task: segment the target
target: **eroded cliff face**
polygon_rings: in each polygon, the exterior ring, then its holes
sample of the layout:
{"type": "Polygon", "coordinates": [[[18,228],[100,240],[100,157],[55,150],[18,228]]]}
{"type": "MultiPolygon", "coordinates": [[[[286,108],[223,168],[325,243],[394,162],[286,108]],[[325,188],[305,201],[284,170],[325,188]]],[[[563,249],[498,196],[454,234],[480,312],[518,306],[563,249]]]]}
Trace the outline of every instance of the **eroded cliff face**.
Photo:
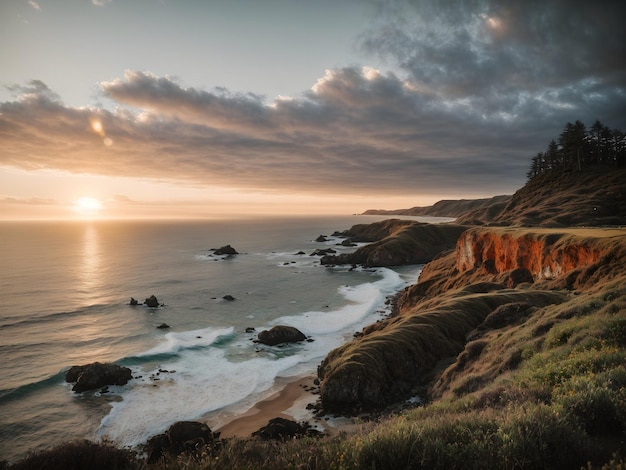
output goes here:
{"type": "Polygon", "coordinates": [[[456,249],[456,268],[461,273],[476,269],[483,269],[486,273],[495,274],[521,269],[529,271],[535,280],[554,279],[578,268],[596,263],[604,254],[603,250],[591,240],[581,239],[553,231],[528,232],[518,229],[492,229],[472,229],[465,232],[458,239],[456,249]]]}
{"type": "MultiPolygon", "coordinates": [[[[520,321],[550,305],[574,302],[585,294],[595,293],[601,299],[616,298],[614,292],[626,277],[626,231],[621,229],[561,229],[492,227],[468,229],[457,240],[456,251],[438,256],[424,267],[417,284],[406,289],[397,300],[397,314],[363,330],[353,341],[334,350],[325,358],[318,369],[321,403],[324,410],[346,413],[383,407],[397,399],[406,398],[413,388],[432,382],[438,362],[453,359],[463,351],[470,338],[480,337],[488,331],[520,321]]],[[[521,361],[520,350],[511,350],[510,357],[505,353],[483,378],[486,382],[521,361]]],[[[442,394],[464,370],[459,366],[429,390],[434,394],[442,394]]]]}

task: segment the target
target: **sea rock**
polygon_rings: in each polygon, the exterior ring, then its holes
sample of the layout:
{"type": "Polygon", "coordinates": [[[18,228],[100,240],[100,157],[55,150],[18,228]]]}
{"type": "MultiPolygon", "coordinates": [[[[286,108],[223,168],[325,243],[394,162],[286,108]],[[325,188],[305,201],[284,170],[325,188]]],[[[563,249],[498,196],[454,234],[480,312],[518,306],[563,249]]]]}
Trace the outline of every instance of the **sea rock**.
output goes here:
{"type": "Polygon", "coordinates": [[[168,329],[171,327],[168,324],[164,323],[163,323],[158,326],[157,325],[157,329],[168,329]]]}
{"type": "Polygon", "coordinates": [[[230,245],[226,245],[214,250],[213,250],[215,255],[235,255],[240,254],[230,245]]]}
{"type": "Polygon", "coordinates": [[[315,241],[318,242],[326,242],[328,241],[326,237],[323,235],[319,235],[316,239],[315,241]]]}
{"type": "Polygon", "coordinates": [[[284,441],[306,436],[311,436],[320,435],[319,431],[312,429],[311,426],[306,423],[301,424],[294,421],[282,418],[274,418],[269,421],[267,425],[252,433],[253,436],[257,436],[264,440],[279,440],[284,441]]]}
{"type": "Polygon", "coordinates": [[[349,247],[353,247],[358,245],[351,240],[353,239],[348,238],[346,239],[344,239],[341,243],[342,246],[349,247]]]}
{"type": "Polygon", "coordinates": [[[316,249],[312,254],[311,252],[310,256],[324,256],[335,253],[337,251],[331,248],[326,248],[328,249],[316,249]]]}
{"type": "Polygon", "coordinates": [[[139,305],[139,303],[136,299],[135,300],[132,296],[129,303],[129,305],[134,306],[139,305]]]}
{"type": "Polygon", "coordinates": [[[272,346],[284,343],[293,343],[306,340],[306,336],[300,331],[294,327],[282,325],[278,325],[268,330],[261,331],[258,335],[258,340],[260,343],[272,346]]]}
{"type": "Polygon", "coordinates": [[[208,445],[213,447],[219,444],[219,433],[215,433],[204,423],[189,421],[180,421],[173,424],[165,433],[154,436],[147,442],[146,447],[149,463],[154,463],[167,456],[176,456],[184,452],[196,452],[208,445]]]}
{"type": "Polygon", "coordinates": [[[67,383],[75,383],[72,390],[76,392],[81,392],[89,390],[99,389],[107,385],[125,385],[132,377],[131,369],[112,363],[102,363],[96,362],[81,366],[73,366],[67,371],[65,379],[67,383]]]}
{"type": "Polygon", "coordinates": [[[144,304],[147,306],[151,308],[155,308],[159,306],[159,302],[155,295],[151,295],[150,297],[145,299],[144,304]]]}
{"type": "Polygon", "coordinates": [[[223,296],[223,299],[228,301],[232,301],[237,300],[232,295],[228,294],[223,296]]]}

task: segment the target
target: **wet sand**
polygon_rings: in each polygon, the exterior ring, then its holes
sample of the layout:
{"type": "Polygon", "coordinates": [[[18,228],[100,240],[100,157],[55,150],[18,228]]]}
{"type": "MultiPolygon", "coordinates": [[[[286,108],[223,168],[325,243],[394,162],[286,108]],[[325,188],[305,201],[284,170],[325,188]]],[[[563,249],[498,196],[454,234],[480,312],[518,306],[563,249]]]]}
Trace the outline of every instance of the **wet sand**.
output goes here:
{"type": "Polygon", "coordinates": [[[268,398],[257,403],[245,413],[236,416],[221,427],[213,430],[220,432],[222,438],[235,437],[250,437],[251,434],[267,424],[273,418],[280,417],[301,422],[301,415],[307,414],[303,411],[308,403],[313,403],[317,400],[317,396],[306,390],[314,386],[313,381],[315,377],[307,377],[292,381],[285,381],[283,388],[268,398]]]}

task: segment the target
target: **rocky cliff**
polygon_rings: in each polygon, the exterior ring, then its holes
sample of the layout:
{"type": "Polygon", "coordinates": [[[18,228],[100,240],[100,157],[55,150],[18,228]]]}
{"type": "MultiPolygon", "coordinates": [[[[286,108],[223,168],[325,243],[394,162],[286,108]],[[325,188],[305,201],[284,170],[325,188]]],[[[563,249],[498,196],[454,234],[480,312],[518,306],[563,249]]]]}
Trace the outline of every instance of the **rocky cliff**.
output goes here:
{"type": "Polygon", "coordinates": [[[465,232],[459,237],[456,247],[456,268],[461,273],[478,268],[484,269],[486,273],[494,274],[521,269],[528,271],[535,280],[556,278],[579,267],[594,264],[604,254],[601,247],[592,239],[577,238],[575,229],[568,234],[556,231],[533,229],[532,231],[517,229],[472,229],[465,232]]]}
{"type": "Polygon", "coordinates": [[[370,267],[387,266],[394,266],[426,263],[441,252],[453,248],[456,241],[466,227],[458,225],[440,224],[428,224],[407,220],[392,219],[367,225],[359,224],[340,234],[354,241],[368,241],[372,243],[359,248],[354,252],[337,255],[327,255],[322,257],[321,264],[327,265],[344,264],[356,264],[370,267]]]}
{"type": "MultiPolygon", "coordinates": [[[[626,278],[626,230],[612,229],[573,229],[563,230],[535,229],[484,228],[468,230],[459,236],[455,251],[439,257],[426,265],[417,284],[407,289],[398,301],[399,314],[366,328],[355,340],[332,351],[319,366],[321,400],[323,409],[346,413],[383,407],[391,402],[408,396],[421,386],[430,385],[430,394],[444,394],[455,377],[453,372],[441,375],[440,364],[458,364],[472,338],[498,326],[504,317],[512,325],[518,318],[526,320],[531,313],[538,315],[550,306],[570,303],[580,298],[571,294],[607,290],[608,281],[620,287],[626,278]],[[519,280],[520,270],[527,274],[519,280]]],[[[519,351],[512,349],[501,352],[490,372],[494,377],[520,362],[519,351]]]]}
{"type": "Polygon", "coordinates": [[[443,200],[439,201],[431,206],[413,207],[409,209],[397,209],[393,210],[371,209],[364,212],[363,215],[396,215],[419,216],[448,217],[458,217],[472,211],[484,211],[497,209],[499,211],[507,204],[511,197],[510,195],[501,195],[488,198],[479,199],[443,200]]]}

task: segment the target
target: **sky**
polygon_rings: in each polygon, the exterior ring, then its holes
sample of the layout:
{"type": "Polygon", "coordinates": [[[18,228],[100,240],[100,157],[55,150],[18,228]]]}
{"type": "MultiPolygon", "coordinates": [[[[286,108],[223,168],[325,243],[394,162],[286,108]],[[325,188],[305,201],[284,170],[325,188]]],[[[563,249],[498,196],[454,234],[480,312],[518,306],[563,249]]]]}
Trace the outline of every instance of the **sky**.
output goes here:
{"type": "Polygon", "coordinates": [[[597,119],[611,128],[626,129],[626,2],[562,0],[226,0],[2,0],[0,7],[0,219],[215,217],[242,214],[350,214],[372,209],[393,209],[430,205],[442,199],[472,199],[513,193],[524,185],[532,156],[545,149],[569,121],[581,120],[589,126],[597,119]]]}

